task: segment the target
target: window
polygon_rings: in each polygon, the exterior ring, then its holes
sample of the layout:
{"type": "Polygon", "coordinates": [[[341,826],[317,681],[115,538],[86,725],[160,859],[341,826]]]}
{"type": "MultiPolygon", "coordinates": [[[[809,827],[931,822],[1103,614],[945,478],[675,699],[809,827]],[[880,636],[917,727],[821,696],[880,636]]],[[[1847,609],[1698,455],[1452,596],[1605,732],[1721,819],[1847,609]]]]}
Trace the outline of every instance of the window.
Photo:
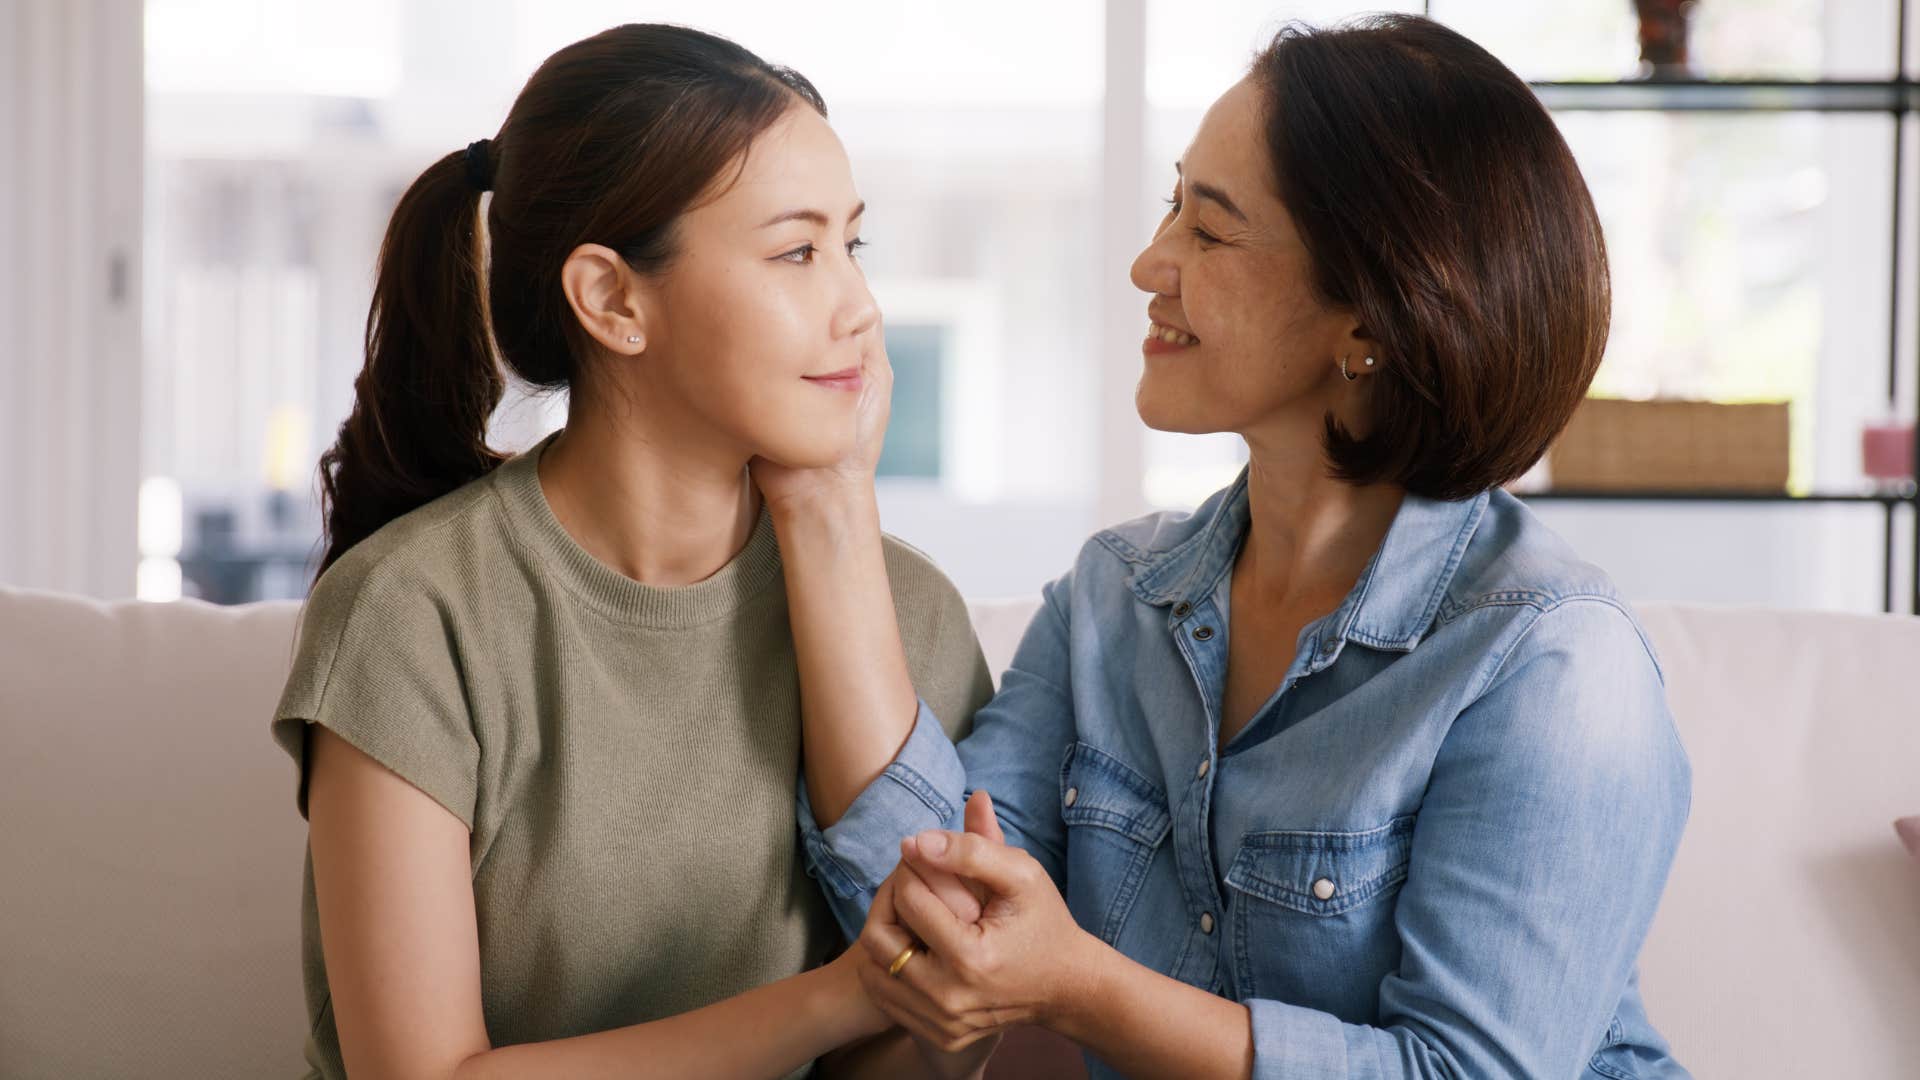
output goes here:
{"type": "Polygon", "coordinates": [[[894,378],[889,426],[877,469],[877,477],[937,480],[942,474],[942,373],[946,366],[951,331],[940,324],[890,324],[886,328],[886,343],[894,378]]]}
{"type": "MultiPolygon", "coordinates": [[[[152,546],[142,578],[147,596],[192,595],[223,602],[302,595],[319,551],[314,466],[350,406],[378,241],[397,196],[433,158],[495,131],[532,68],[558,47],[625,20],[681,21],[730,35],[772,60],[799,68],[823,90],[869,206],[864,261],[887,318],[897,386],[880,496],[888,529],[928,549],[977,589],[1027,590],[1057,571],[1091,523],[1086,475],[1092,468],[1093,398],[1076,390],[1092,378],[1095,227],[1103,11],[1098,3],[859,4],[828,20],[814,10],[760,0],[717,3],[353,2],[320,7],[216,0],[149,0],[147,36],[150,132],[149,287],[144,516],[152,546]],[[1005,528],[1009,520],[1041,522],[1050,544],[1005,528]]],[[[564,421],[565,397],[512,394],[495,419],[491,440],[502,449],[522,449],[564,421]]]]}
{"type": "MultiPolygon", "coordinates": [[[[1236,436],[1169,436],[1143,430],[1114,386],[1137,377],[1138,355],[1104,355],[1120,310],[1102,265],[1102,196],[1121,172],[1146,178],[1128,244],[1145,244],[1176,161],[1207,106],[1287,19],[1326,23],[1365,10],[1421,11],[1425,3],[1267,2],[843,3],[834,17],[770,0],[653,3],[412,0],[345,0],[326,6],[229,0],[148,0],[147,340],[141,509],[143,594],[235,601],[301,595],[319,549],[313,466],[351,402],[376,248],[397,195],[433,158],[494,131],[526,75],[553,49],[623,20],[678,20],[729,35],[820,85],[870,207],[866,268],[886,315],[897,389],[879,496],[886,528],[930,552],[970,596],[1028,594],[1064,568],[1102,517],[1197,502],[1240,469],[1246,452],[1236,436]],[[1105,71],[1107,18],[1144,19],[1146,64],[1105,71]],[[1103,158],[1103,122],[1139,123],[1144,163],[1103,158]],[[1144,111],[1111,113],[1137,89],[1144,111]]],[[[1794,490],[1858,490],[1860,423],[1886,413],[1893,120],[1884,112],[1679,113],[1643,110],[1557,113],[1609,232],[1616,314],[1599,392],[1792,401],[1794,490]]],[[[1694,6],[1689,70],[1713,78],[1885,80],[1893,75],[1896,0],[1749,0],[1694,6]]],[[[1502,0],[1431,0],[1431,10],[1534,81],[1615,80],[1637,74],[1636,20],[1629,0],[1519,6],[1502,0]]],[[[1766,566],[1726,563],[1723,589],[1692,572],[1636,581],[1631,552],[1607,553],[1619,530],[1579,508],[1541,510],[1637,596],[1878,607],[1879,583],[1820,581],[1792,593],[1739,591],[1781,577],[1766,566]]],[[[1859,519],[1817,528],[1771,555],[1777,565],[1864,566],[1835,552],[1879,551],[1880,520],[1859,519]]],[[[564,420],[565,398],[512,396],[495,419],[493,442],[523,448],[564,420]]]]}

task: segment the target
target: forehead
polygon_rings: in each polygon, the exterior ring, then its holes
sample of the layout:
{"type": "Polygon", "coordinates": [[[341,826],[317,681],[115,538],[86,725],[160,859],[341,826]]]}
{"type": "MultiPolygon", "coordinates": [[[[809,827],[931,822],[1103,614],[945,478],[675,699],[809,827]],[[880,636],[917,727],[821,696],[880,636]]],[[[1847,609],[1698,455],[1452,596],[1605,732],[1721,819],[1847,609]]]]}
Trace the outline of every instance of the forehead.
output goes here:
{"type": "Polygon", "coordinates": [[[1277,206],[1277,186],[1273,180],[1264,130],[1264,112],[1258,87],[1245,78],[1232,87],[1208,108],[1182,160],[1183,175],[1225,190],[1251,217],[1270,203],[1277,206]]]}
{"type": "Polygon", "coordinates": [[[798,208],[817,209],[830,214],[844,213],[856,200],[850,164],[840,140],[823,117],[809,107],[798,103],[752,141],[742,164],[723,170],[722,179],[732,181],[721,193],[698,210],[719,217],[751,217],[756,224],[772,214],[798,208]]]}

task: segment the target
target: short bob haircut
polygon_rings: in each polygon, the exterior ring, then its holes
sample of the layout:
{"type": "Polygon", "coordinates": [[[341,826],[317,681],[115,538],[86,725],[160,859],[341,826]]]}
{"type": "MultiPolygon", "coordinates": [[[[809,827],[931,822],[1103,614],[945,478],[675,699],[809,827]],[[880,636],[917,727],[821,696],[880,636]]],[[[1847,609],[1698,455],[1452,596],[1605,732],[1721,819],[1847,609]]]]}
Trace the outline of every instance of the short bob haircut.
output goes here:
{"type": "Polygon", "coordinates": [[[1584,180],[1551,117],[1526,84],[1481,47],[1435,22],[1415,16],[1376,16],[1324,30],[1290,24],[1256,57],[1249,76],[1261,93],[1267,142],[1279,195],[1295,222],[1313,264],[1312,283],[1323,303],[1351,310],[1379,349],[1371,431],[1358,438],[1328,418],[1325,446],[1335,476],[1352,484],[1390,482],[1430,499],[1461,499],[1511,481],[1538,461],[1582,400],[1604,353],[1610,316],[1610,287],[1602,230],[1584,180]]]}

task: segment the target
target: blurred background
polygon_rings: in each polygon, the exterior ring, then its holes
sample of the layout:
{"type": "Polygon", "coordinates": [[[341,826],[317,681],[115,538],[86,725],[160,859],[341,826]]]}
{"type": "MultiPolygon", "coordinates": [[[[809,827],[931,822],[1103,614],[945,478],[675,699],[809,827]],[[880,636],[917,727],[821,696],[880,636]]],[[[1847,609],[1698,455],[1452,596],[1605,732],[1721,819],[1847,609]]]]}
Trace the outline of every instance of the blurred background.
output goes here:
{"type": "MultiPolygon", "coordinates": [[[[1098,527],[1157,507],[1189,507],[1232,478],[1245,456],[1238,439],[1149,433],[1131,409],[1146,302],[1125,280],[1200,114],[1287,19],[1323,23],[1378,9],[1425,12],[1476,39],[1538,88],[1578,156],[1608,233],[1616,304],[1610,347],[1591,402],[1549,462],[1521,485],[1538,512],[1636,599],[1868,611],[1917,609],[1914,471],[1917,147],[1903,0],[1560,0],[1552,5],[1470,0],[1395,5],[1201,0],[862,2],[515,0],[0,0],[0,583],[108,596],[241,602],[303,595],[320,548],[314,464],[350,406],[378,241],[398,194],[432,159],[496,132],[515,92],[554,49],[622,21],[676,21],[719,32],[804,73],[823,91],[869,205],[867,271],[885,312],[898,382],[880,494],[885,527],[928,552],[975,598],[1034,593],[1098,527]]],[[[560,424],[565,400],[514,394],[495,417],[494,444],[518,450],[560,424]]]]}

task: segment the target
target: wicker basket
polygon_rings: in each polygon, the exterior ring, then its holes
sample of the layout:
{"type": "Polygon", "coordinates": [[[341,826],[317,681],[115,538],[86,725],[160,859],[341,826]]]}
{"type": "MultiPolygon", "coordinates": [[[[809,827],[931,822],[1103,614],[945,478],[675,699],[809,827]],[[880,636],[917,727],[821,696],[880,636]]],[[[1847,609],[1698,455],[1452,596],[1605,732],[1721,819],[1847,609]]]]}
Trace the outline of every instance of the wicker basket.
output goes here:
{"type": "Polygon", "coordinates": [[[1787,486],[1790,460],[1790,419],[1788,403],[1734,404],[1673,400],[1635,401],[1590,398],[1584,402],[1548,454],[1554,490],[1619,491],[1693,491],[1784,492],[1787,486]]]}

